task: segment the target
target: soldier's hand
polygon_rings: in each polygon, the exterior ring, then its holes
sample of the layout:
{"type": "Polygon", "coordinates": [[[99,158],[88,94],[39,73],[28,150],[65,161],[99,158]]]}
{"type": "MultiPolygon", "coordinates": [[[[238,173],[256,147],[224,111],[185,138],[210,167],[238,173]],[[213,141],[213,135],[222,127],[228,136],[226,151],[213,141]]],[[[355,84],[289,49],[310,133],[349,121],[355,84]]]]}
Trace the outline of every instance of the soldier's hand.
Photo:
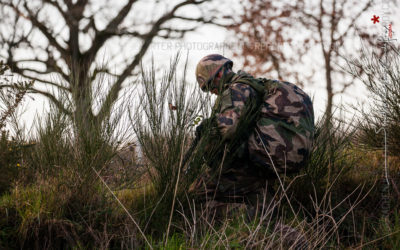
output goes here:
{"type": "Polygon", "coordinates": [[[205,121],[208,119],[203,120],[196,128],[195,133],[196,138],[201,138],[202,135],[204,131],[205,127],[205,121]]]}
{"type": "Polygon", "coordinates": [[[196,128],[195,135],[197,138],[204,136],[206,131],[207,131],[209,135],[210,133],[214,135],[217,127],[216,120],[213,118],[206,118],[208,119],[204,119],[196,128]]]}

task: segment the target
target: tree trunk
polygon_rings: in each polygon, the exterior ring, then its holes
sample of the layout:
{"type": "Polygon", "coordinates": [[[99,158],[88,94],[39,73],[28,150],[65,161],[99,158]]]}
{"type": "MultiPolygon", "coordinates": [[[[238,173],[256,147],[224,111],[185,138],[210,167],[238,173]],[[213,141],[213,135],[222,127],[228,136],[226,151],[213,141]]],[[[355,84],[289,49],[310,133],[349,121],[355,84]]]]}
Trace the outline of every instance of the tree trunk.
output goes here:
{"type": "Polygon", "coordinates": [[[75,59],[71,68],[71,80],[72,96],[75,109],[73,113],[73,119],[77,134],[76,135],[80,142],[82,146],[87,147],[86,143],[90,143],[91,139],[99,128],[94,115],[92,111],[92,99],[91,80],[89,76],[89,69],[88,64],[85,63],[85,60],[81,60],[75,59]]]}
{"type": "Polygon", "coordinates": [[[334,96],[333,92],[332,81],[332,72],[330,55],[331,54],[327,53],[325,55],[324,53],[325,63],[326,81],[327,101],[326,107],[325,114],[327,120],[331,120],[332,114],[333,96],[334,96]]]}

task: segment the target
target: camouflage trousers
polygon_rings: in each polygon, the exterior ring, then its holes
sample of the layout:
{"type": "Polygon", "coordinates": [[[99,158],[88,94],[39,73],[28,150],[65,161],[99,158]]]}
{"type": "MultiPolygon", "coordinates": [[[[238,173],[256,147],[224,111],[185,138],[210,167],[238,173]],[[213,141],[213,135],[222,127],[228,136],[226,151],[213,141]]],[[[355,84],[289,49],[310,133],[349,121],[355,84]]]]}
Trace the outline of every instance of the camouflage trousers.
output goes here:
{"type": "Polygon", "coordinates": [[[206,169],[192,184],[189,189],[189,193],[193,193],[199,201],[216,201],[222,203],[238,203],[255,204],[265,192],[265,190],[271,190],[272,184],[276,179],[276,175],[272,174],[257,166],[253,165],[247,154],[240,158],[234,157],[226,161],[227,162],[216,167],[206,169]]]}

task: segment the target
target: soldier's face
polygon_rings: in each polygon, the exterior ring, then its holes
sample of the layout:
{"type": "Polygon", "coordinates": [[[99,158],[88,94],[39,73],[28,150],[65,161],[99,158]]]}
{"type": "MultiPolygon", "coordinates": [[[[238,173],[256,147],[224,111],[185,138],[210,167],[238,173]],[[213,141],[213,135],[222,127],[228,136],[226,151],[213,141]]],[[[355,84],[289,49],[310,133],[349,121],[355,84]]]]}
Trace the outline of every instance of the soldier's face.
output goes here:
{"type": "Polygon", "coordinates": [[[211,93],[216,95],[220,94],[218,92],[219,84],[223,73],[221,70],[216,76],[214,79],[213,83],[212,81],[213,89],[212,88],[211,93]]]}

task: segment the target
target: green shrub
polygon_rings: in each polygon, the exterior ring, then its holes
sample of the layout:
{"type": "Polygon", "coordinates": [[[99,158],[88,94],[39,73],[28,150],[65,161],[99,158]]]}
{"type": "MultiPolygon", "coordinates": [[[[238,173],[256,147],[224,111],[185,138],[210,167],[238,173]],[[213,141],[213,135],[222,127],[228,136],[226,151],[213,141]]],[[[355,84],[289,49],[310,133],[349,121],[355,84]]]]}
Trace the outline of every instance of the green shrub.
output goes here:
{"type": "MultiPolygon", "coordinates": [[[[16,179],[19,171],[22,167],[26,167],[22,156],[24,149],[30,145],[24,142],[21,136],[23,128],[20,128],[18,122],[20,115],[19,109],[28,90],[33,84],[33,82],[19,81],[15,83],[9,77],[0,78],[0,169],[1,173],[0,180],[0,194],[8,190],[16,179]],[[12,131],[12,137],[10,134],[12,131]]],[[[0,77],[2,77],[9,69],[7,65],[0,61],[0,77]]]]}
{"type": "Polygon", "coordinates": [[[304,200],[308,200],[308,196],[311,194],[315,194],[320,198],[331,185],[339,180],[343,179],[356,164],[359,157],[355,156],[352,150],[354,147],[352,143],[352,137],[354,136],[355,130],[351,125],[347,125],[343,120],[331,118],[321,117],[316,124],[314,143],[311,151],[309,161],[300,174],[300,175],[305,174],[305,176],[300,178],[294,189],[301,187],[298,198],[303,195],[305,195],[304,200]]]}
{"type": "MultiPolygon", "coordinates": [[[[113,113],[100,122],[94,118],[81,121],[78,116],[66,113],[55,105],[51,105],[49,111],[42,117],[38,118],[36,125],[36,131],[31,132],[30,139],[37,142],[25,151],[18,150],[18,155],[12,159],[2,157],[2,161],[10,159],[15,162],[21,159],[24,170],[9,188],[11,194],[5,194],[1,197],[0,212],[2,218],[0,222],[0,247],[21,248],[33,246],[38,249],[89,248],[98,248],[102,249],[119,247],[134,248],[140,241],[136,236],[136,227],[132,224],[127,222],[127,215],[125,211],[121,211],[119,205],[101,181],[110,161],[126,136],[125,127],[120,126],[124,105],[114,109],[113,113]]],[[[65,107],[69,107],[71,95],[61,92],[57,94],[65,107]]],[[[0,146],[9,147],[13,141],[2,140],[0,146]]],[[[18,145],[15,148],[26,148],[18,145]]],[[[129,106],[129,101],[123,103],[129,106]]],[[[97,97],[94,92],[93,98],[97,97]]]]}
{"type": "Polygon", "coordinates": [[[207,111],[207,103],[199,94],[198,89],[190,90],[189,86],[185,79],[186,71],[186,63],[182,78],[177,77],[177,71],[179,55],[177,55],[171,63],[169,70],[165,71],[161,78],[155,75],[154,65],[148,70],[142,69],[140,85],[142,91],[137,95],[140,96],[139,108],[131,118],[132,123],[145,159],[145,165],[147,169],[147,174],[155,190],[155,194],[154,198],[148,197],[147,212],[147,216],[153,215],[152,210],[156,207],[154,216],[143,219],[146,221],[153,217],[152,227],[154,231],[163,232],[168,224],[168,220],[173,201],[177,198],[183,198],[186,189],[187,190],[190,178],[182,172],[182,163],[185,152],[192,139],[189,133],[197,117],[207,111]]]}
{"type": "Polygon", "coordinates": [[[368,90],[370,95],[369,97],[370,103],[366,109],[360,108],[356,108],[361,114],[359,128],[358,139],[359,143],[374,148],[383,148],[385,135],[382,129],[386,124],[386,135],[389,153],[399,156],[400,148],[400,56],[399,49],[389,42],[387,51],[385,55],[381,56],[365,49],[362,52],[359,59],[347,60],[349,73],[361,80],[368,90]]]}

